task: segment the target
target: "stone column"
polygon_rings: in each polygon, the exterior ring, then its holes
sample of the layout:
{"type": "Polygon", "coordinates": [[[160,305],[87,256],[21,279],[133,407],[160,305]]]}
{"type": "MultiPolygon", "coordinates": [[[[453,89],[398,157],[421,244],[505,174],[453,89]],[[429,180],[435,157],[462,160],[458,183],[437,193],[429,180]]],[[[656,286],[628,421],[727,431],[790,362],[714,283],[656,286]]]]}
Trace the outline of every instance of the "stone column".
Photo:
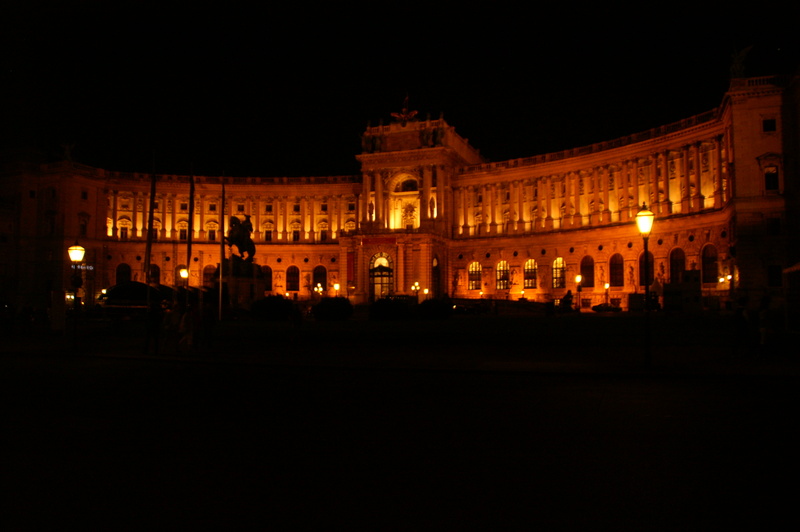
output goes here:
{"type": "Polygon", "coordinates": [[[118,203],[119,199],[117,190],[112,190],[111,193],[112,200],[111,211],[112,226],[111,231],[111,238],[118,238],[118,203]]]}
{"type": "Polygon", "coordinates": [[[681,189],[681,213],[685,214],[691,212],[691,201],[690,197],[691,191],[689,169],[689,146],[683,146],[681,150],[681,173],[680,177],[681,189]]]}
{"type": "Polygon", "coordinates": [[[692,198],[692,202],[693,210],[700,211],[704,209],[705,203],[705,197],[702,191],[702,176],[701,153],[701,142],[696,142],[694,146],[694,170],[693,174],[694,184],[692,198]]]}
{"type": "Polygon", "coordinates": [[[432,170],[430,165],[427,165],[420,168],[419,170],[422,176],[422,189],[420,211],[421,209],[420,218],[421,221],[425,221],[431,218],[429,205],[431,197],[431,182],[432,178],[431,173],[432,170]]]}
{"type": "Polygon", "coordinates": [[[722,172],[723,168],[722,151],[722,136],[714,137],[714,152],[715,152],[713,173],[714,185],[714,207],[718,209],[722,208],[725,200],[724,193],[724,188],[722,182],[722,172]]]}
{"type": "Polygon", "coordinates": [[[369,210],[368,207],[370,200],[372,181],[371,173],[365,172],[362,176],[362,189],[361,196],[358,203],[359,203],[362,217],[360,222],[366,222],[369,210]]]}
{"type": "Polygon", "coordinates": [[[384,218],[385,216],[384,193],[384,180],[385,176],[382,172],[377,178],[375,185],[375,199],[374,203],[375,211],[375,219],[381,228],[385,228],[385,222],[384,218]]]}
{"type": "Polygon", "coordinates": [[[609,175],[610,171],[608,166],[606,165],[595,169],[598,179],[598,183],[602,188],[601,192],[603,207],[601,215],[603,222],[607,224],[612,221],[612,214],[610,201],[611,199],[611,183],[609,179],[609,175]]]}

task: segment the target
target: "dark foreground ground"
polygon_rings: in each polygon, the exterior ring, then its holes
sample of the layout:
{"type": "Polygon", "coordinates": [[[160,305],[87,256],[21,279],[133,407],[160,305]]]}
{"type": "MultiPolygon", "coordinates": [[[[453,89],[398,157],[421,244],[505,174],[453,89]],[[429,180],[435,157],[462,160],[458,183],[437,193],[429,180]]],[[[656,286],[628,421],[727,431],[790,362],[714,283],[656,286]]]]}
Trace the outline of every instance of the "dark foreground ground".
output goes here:
{"type": "Polygon", "coordinates": [[[644,321],[640,316],[589,316],[548,318],[467,316],[440,322],[219,324],[198,353],[176,355],[172,345],[162,342],[160,356],[144,355],[144,332],[134,325],[83,324],[67,338],[12,339],[0,357],[2,404],[3,529],[176,530],[212,529],[331,530],[662,530],[797,529],[798,435],[800,431],[797,347],[788,336],[772,338],[770,347],[756,350],[750,330],[731,318],[657,317],[651,321],[652,368],[643,369],[644,321]]]}

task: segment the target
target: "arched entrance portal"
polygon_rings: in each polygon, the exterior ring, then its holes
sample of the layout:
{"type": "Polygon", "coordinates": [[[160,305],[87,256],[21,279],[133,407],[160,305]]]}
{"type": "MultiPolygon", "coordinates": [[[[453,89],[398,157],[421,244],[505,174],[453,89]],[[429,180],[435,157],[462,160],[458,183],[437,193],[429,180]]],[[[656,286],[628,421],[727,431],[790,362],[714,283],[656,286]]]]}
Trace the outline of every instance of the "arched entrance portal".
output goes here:
{"type": "Polygon", "coordinates": [[[383,252],[375,254],[371,259],[369,269],[370,283],[370,300],[374,301],[381,298],[389,296],[393,291],[393,270],[391,257],[387,254],[383,252]]]}

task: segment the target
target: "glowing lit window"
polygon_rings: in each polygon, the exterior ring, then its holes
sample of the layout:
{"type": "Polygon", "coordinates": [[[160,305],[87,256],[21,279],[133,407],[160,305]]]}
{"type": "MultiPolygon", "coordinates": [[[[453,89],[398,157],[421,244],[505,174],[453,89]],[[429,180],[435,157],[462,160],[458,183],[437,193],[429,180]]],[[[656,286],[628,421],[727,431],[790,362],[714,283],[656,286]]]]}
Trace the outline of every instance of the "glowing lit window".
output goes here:
{"type": "Polygon", "coordinates": [[[523,289],[533,289],[537,288],[537,264],[534,259],[530,259],[525,262],[524,268],[524,272],[523,289]]]}
{"type": "Polygon", "coordinates": [[[482,270],[481,266],[479,262],[471,262],[468,267],[468,290],[480,290],[482,286],[481,280],[482,270]]]}
{"type": "Polygon", "coordinates": [[[510,285],[509,274],[509,267],[507,261],[499,261],[496,267],[496,290],[505,290],[509,289],[510,285]]]}
{"type": "Polygon", "coordinates": [[[565,288],[566,286],[566,268],[564,259],[562,257],[558,257],[553,261],[552,268],[552,286],[554,289],[565,288]]]}

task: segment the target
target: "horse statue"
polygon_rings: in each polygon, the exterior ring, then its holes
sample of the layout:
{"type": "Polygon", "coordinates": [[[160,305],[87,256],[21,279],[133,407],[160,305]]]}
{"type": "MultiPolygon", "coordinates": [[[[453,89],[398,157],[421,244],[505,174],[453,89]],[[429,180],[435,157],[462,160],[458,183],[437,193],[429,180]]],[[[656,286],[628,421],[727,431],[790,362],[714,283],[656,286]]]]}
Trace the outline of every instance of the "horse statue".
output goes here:
{"type": "Polygon", "coordinates": [[[250,235],[253,231],[252,223],[250,220],[250,215],[245,215],[245,221],[241,222],[238,217],[232,216],[230,222],[230,226],[227,237],[225,238],[226,244],[230,247],[232,255],[246,262],[252,262],[255,254],[255,245],[250,235]]]}

